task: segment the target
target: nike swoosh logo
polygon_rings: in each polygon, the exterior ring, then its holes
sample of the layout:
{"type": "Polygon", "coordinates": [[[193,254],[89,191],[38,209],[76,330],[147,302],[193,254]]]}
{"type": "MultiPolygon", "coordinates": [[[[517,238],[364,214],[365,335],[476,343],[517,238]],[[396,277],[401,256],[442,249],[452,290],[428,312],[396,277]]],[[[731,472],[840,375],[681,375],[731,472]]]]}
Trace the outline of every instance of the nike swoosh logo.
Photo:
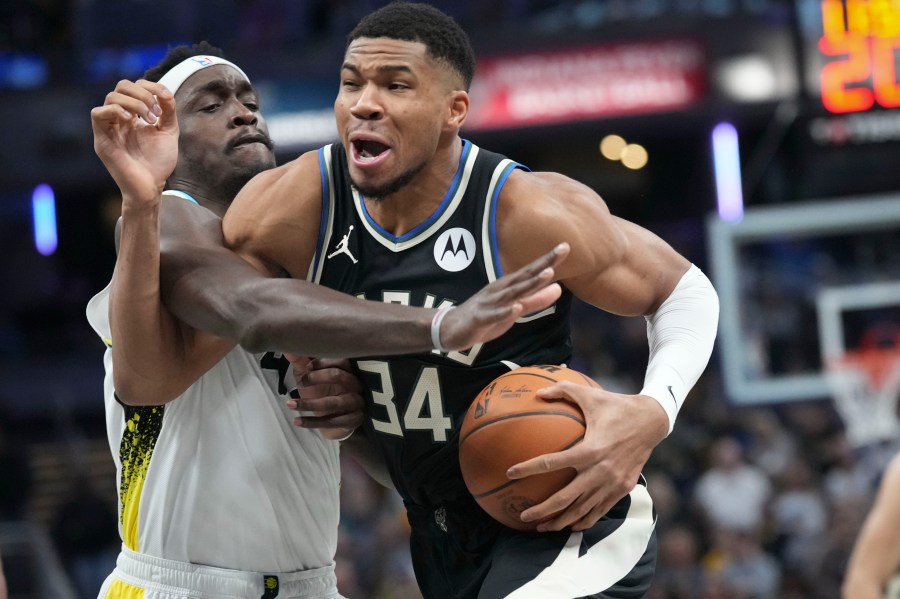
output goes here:
{"type": "Polygon", "coordinates": [[[669,392],[676,404],[677,406],[677,399],[676,399],[672,390],[673,387],[671,386],[667,386],[667,388],[669,392]]]}

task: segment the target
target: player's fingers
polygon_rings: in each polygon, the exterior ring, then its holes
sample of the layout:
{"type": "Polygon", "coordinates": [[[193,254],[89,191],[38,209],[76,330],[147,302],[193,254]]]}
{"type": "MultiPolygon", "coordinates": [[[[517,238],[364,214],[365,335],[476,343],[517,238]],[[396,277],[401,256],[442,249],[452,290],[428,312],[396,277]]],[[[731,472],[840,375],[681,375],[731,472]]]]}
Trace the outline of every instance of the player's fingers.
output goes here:
{"type": "Polygon", "coordinates": [[[540,311],[550,306],[560,298],[562,291],[561,286],[557,283],[553,283],[544,287],[538,291],[518,300],[518,302],[522,307],[522,312],[527,314],[540,311]]]}
{"type": "Polygon", "coordinates": [[[539,275],[548,268],[552,269],[559,265],[569,253],[570,248],[568,243],[562,242],[549,251],[528,264],[509,274],[504,277],[508,284],[518,283],[524,280],[531,279],[539,275]]]}
{"type": "MultiPolygon", "coordinates": [[[[557,522],[562,522],[564,512],[568,512],[581,496],[575,484],[570,484],[556,492],[544,501],[521,512],[520,517],[523,522],[539,522],[539,527],[548,525],[557,526],[557,522]]],[[[577,518],[573,518],[569,521],[580,520],[581,514],[577,518]]],[[[543,530],[558,530],[558,528],[546,528],[543,530]]]]}
{"type": "Polygon", "coordinates": [[[301,388],[324,385],[330,385],[333,390],[332,393],[351,392],[356,392],[358,393],[362,391],[362,385],[358,378],[352,372],[339,368],[330,367],[330,368],[313,369],[308,371],[302,378],[301,383],[301,388]]]}
{"type": "Polygon", "coordinates": [[[91,117],[92,127],[95,134],[101,133],[106,130],[109,126],[118,123],[124,123],[130,121],[134,115],[129,111],[118,105],[105,105],[100,107],[96,107],[91,110],[91,117]]]}
{"type": "Polygon", "coordinates": [[[104,101],[104,105],[117,105],[142,118],[146,123],[153,124],[157,123],[159,116],[163,112],[162,108],[154,97],[142,90],[143,93],[137,94],[124,93],[118,89],[107,94],[104,101]]]}
{"type": "Polygon", "coordinates": [[[581,446],[577,445],[562,451],[540,455],[512,466],[507,471],[507,477],[511,479],[519,479],[538,474],[555,471],[566,467],[576,468],[586,463],[586,452],[581,446]]]}
{"type": "Polygon", "coordinates": [[[314,369],[334,368],[338,368],[349,372],[353,372],[353,368],[349,359],[343,358],[316,358],[312,361],[314,369]]]}
{"type": "Polygon", "coordinates": [[[158,125],[162,130],[178,130],[175,101],[174,97],[168,89],[163,86],[158,86],[161,88],[156,93],[157,106],[161,109],[158,125]]]}
{"type": "Polygon", "coordinates": [[[339,415],[357,412],[362,415],[364,401],[361,395],[353,393],[344,393],[344,394],[310,398],[303,397],[296,399],[289,400],[288,407],[298,411],[304,416],[327,417],[331,415],[339,415]]]}
{"type": "Polygon", "coordinates": [[[500,280],[503,284],[489,290],[492,292],[487,296],[490,302],[502,305],[512,302],[536,292],[550,284],[555,276],[554,268],[548,267],[530,276],[526,277],[515,275],[500,280]]]}
{"type": "MultiPolygon", "coordinates": [[[[349,431],[356,428],[362,424],[363,418],[361,414],[343,414],[327,417],[299,416],[293,419],[293,425],[303,428],[332,429],[340,429],[349,431]]],[[[346,436],[346,433],[340,436],[346,436]]]]}
{"type": "Polygon", "coordinates": [[[579,520],[571,525],[574,531],[583,531],[589,529],[594,526],[611,507],[607,508],[602,504],[598,504],[588,511],[588,513],[579,520]]]}
{"type": "Polygon", "coordinates": [[[286,360],[290,363],[295,366],[299,364],[305,367],[312,363],[313,359],[309,357],[291,353],[284,353],[283,355],[286,360]]]}

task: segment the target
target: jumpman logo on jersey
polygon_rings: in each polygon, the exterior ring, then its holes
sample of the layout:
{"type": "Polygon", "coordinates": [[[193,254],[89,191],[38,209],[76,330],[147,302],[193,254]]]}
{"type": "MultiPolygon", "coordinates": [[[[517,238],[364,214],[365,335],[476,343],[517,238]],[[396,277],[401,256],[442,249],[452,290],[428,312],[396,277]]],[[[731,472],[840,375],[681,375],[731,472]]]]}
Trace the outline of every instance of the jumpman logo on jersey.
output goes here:
{"type": "Polygon", "coordinates": [[[328,255],[327,258],[329,259],[340,254],[346,254],[355,265],[358,261],[351,253],[348,246],[349,242],[349,238],[354,226],[350,225],[348,233],[344,235],[336,247],[335,251],[328,255]]]}

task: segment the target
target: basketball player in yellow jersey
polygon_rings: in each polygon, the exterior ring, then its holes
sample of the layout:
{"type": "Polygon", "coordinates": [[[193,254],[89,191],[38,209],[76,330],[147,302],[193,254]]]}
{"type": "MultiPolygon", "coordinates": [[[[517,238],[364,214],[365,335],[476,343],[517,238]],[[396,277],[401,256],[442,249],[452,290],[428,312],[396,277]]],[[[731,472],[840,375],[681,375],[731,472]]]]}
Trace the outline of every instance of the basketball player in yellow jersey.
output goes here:
{"type": "MultiPolygon", "coordinates": [[[[185,278],[169,264],[174,255],[218,273],[240,272],[240,286],[215,278],[238,304],[222,315],[223,304],[200,306],[204,322],[234,327],[224,332],[252,344],[259,335],[255,328],[273,332],[281,347],[299,352],[337,356],[374,351],[414,351],[431,348],[434,336],[462,346],[501,333],[523,312],[551,303],[560,290],[548,282],[563,252],[553,252],[527,270],[489,288],[454,320],[434,320],[435,311],[369,303],[302,282],[265,278],[221,245],[220,217],[241,185],[256,173],[275,164],[256,91],[244,73],[209,46],[175,49],[149,76],[160,81],[122,82],[92,114],[96,149],[124,193],[118,260],[112,285],[93,299],[87,312],[92,325],[108,344],[105,387],[108,433],[118,470],[122,548],[117,567],[99,593],[101,598],[248,597],[336,598],[333,568],[337,524],[338,446],[316,431],[294,428],[279,392],[287,364],[275,356],[236,348],[233,340],[207,335],[173,318],[163,300],[167,290],[177,298],[209,284],[202,269],[185,278]],[[273,308],[260,315],[257,301],[273,308]]],[[[324,423],[352,429],[352,415],[341,412],[350,392],[317,398],[316,392],[297,401],[325,416],[324,423]]]]}
{"type": "Polygon", "coordinates": [[[550,599],[643,597],[649,589],[655,557],[653,508],[641,480],[641,467],[674,424],[677,411],[709,361],[717,328],[718,298],[704,274],[651,232],[611,214],[597,193],[561,174],[529,172],[509,159],[478,148],[458,135],[467,115],[475,60],[468,38],[453,20],[430,5],[394,2],[365,17],[350,35],[341,67],[335,114],[340,142],[258,176],[241,191],[222,223],[227,244],[275,274],[283,271],[370,298],[403,298],[412,305],[461,303],[480,284],[519,267],[562,242],[570,242],[571,254],[555,271],[565,293],[554,308],[526,318],[493,343],[462,352],[425,353],[413,356],[375,356],[356,363],[370,385],[366,427],[372,432],[408,508],[417,581],[427,599],[550,599]],[[560,364],[571,356],[566,310],[573,295],[605,311],[647,319],[650,356],[643,388],[630,395],[563,383],[547,388],[541,395],[575,401],[586,415],[587,429],[583,442],[563,452],[546,455],[510,468],[512,478],[565,468],[576,469],[575,480],[547,500],[520,513],[523,520],[540,522],[540,536],[503,529],[475,507],[460,476],[455,449],[460,419],[474,396],[465,390],[488,384],[500,369],[544,355],[560,364]],[[351,224],[354,228],[342,252],[328,259],[351,224]],[[549,331],[551,338],[529,333],[534,330],[549,331]]]}

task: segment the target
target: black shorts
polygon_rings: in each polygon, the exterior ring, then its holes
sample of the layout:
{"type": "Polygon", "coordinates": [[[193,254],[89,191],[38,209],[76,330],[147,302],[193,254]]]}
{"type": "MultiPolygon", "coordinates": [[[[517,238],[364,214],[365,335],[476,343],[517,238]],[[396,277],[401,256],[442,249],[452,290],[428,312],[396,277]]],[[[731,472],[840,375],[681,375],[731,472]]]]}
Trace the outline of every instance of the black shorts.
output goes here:
{"type": "Polygon", "coordinates": [[[407,505],[412,531],[410,543],[416,578],[425,599],[579,599],[584,598],[613,599],[636,599],[644,597],[649,590],[656,564],[655,514],[645,486],[640,484],[591,529],[576,533],[567,530],[547,533],[515,531],[498,523],[488,516],[470,499],[432,509],[407,505]]]}

